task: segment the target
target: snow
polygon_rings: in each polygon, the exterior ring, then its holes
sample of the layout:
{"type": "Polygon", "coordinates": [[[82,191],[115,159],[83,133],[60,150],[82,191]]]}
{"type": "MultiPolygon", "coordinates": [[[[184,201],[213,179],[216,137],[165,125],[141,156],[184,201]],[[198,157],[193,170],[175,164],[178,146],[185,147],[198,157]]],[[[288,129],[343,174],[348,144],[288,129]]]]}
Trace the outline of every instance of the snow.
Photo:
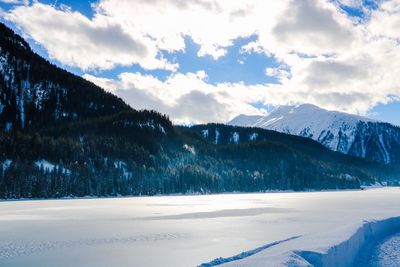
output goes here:
{"type": "Polygon", "coordinates": [[[132,177],[132,172],[129,171],[127,167],[127,164],[123,161],[121,161],[119,160],[114,162],[114,166],[117,170],[118,169],[122,170],[123,176],[124,176],[126,180],[127,179],[131,177],[132,177]]]}
{"type": "MultiPolygon", "coordinates": [[[[48,172],[52,172],[61,167],[48,161],[44,159],[41,160],[35,161],[34,164],[36,167],[40,169],[43,165],[43,169],[48,172]]],[[[61,168],[61,172],[70,176],[71,172],[70,170],[65,168],[61,168]]]]}
{"type": "Polygon", "coordinates": [[[240,136],[238,132],[234,132],[232,133],[231,142],[232,142],[236,144],[240,144],[239,143],[240,136]]]}
{"type": "MultiPolygon", "coordinates": [[[[35,99],[34,101],[35,107],[38,111],[42,110],[43,106],[43,104],[49,97],[49,91],[51,90],[46,90],[46,88],[43,84],[39,83],[33,86],[34,96],[35,94],[35,99]]],[[[51,84],[50,84],[49,87],[53,85],[51,84]]]]}
{"type": "Polygon", "coordinates": [[[254,125],[259,120],[263,118],[263,116],[255,115],[239,115],[229,122],[230,125],[243,126],[254,125]]]}
{"type": "Polygon", "coordinates": [[[287,241],[295,239],[301,237],[299,236],[295,236],[287,239],[274,242],[262,246],[248,251],[246,251],[234,256],[226,258],[222,258],[222,257],[215,259],[208,263],[204,263],[199,266],[201,267],[209,267],[224,264],[222,263],[227,263],[240,260],[251,256],[262,251],[267,249],[271,247],[287,241]]]}
{"type": "MultiPolygon", "coordinates": [[[[5,67],[7,63],[7,58],[5,56],[0,54],[0,73],[4,73],[5,67]]],[[[1,53],[1,48],[0,51],[1,53]]]]}
{"type": "Polygon", "coordinates": [[[215,130],[215,142],[213,143],[218,144],[219,143],[219,139],[220,133],[218,129],[216,127],[215,130]]]}
{"type": "Polygon", "coordinates": [[[13,126],[12,122],[6,122],[5,125],[5,132],[11,132],[12,130],[12,126],[13,126]]]}
{"type": "Polygon", "coordinates": [[[25,91],[30,88],[30,84],[29,81],[21,81],[21,85],[19,94],[16,97],[16,104],[19,110],[19,115],[22,129],[25,125],[25,91]]]}
{"type": "Polygon", "coordinates": [[[391,162],[390,155],[388,151],[387,150],[382,134],[380,134],[379,137],[379,141],[382,152],[382,154],[384,157],[384,161],[386,164],[391,162]]]}
{"type": "Polygon", "coordinates": [[[329,244],[322,248],[311,251],[310,250],[304,251],[305,250],[296,252],[314,266],[354,266],[358,259],[358,257],[368,245],[390,234],[394,231],[400,229],[400,217],[396,217],[378,221],[373,220],[365,222],[351,235],[352,231],[348,228],[344,230],[342,236],[350,235],[350,237],[339,243],[333,245],[329,244]],[[328,246],[328,249],[324,248],[328,246]]]}
{"type": "Polygon", "coordinates": [[[50,172],[54,171],[54,170],[56,167],[57,166],[53,164],[46,160],[42,159],[43,160],[35,161],[34,164],[39,168],[41,168],[43,165],[43,169],[48,171],[50,172]]]}
{"type": "Polygon", "coordinates": [[[11,159],[7,159],[2,163],[2,167],[3,173],[9,169],[13,161],[11,159]]]}
{"type": "Polygon", "coordinates": [[[226,262],[220,266],[310,266],[311,259],[331,260],[332,251],[336,251],[345,258],[352,259],[363,237],[383,235],[397,224],[398,219],[388,219],[400,215],[400,188],[380,188],[361,191],[304,192],[183,196],[167,196],[120,198],[20,201],[8,201],[0,202],[0,266],[14,267],[19,266],[63,267],[70,266],[82,267],[131,266],[198,266],[203,263],[226,262]],[[344,247],[351,248],[349,253],[342,253],[344,247]]]}
{"type": "Polygon", "coordinates": [[[183,147],[184,149],[194,155],[196,154],[195,149],[193,146],[190,146],[186,144],[184,144],[183,147]]]}
{"type": "MultiPolygon", "coordinates": [[[[163,126],[162,125],[157,123],[157,125],[152,119],[151,121],[141,122],[140,121],[137,125],[141,128],[147,128],[154,129],[152,130],[158,129],[161,133],[166,134],[166,132],[163,126]]],[[[125,122],[125,125],[129,125],[131,123],[129,122],[125,122]]]]}
{"type": "Polygon", "coordinates": [[[165,136],[166,132],[164,128],[160,123],[158,126],[158,128],[162,134],[163,133],[165,136]]]}
{"type": "Polygon", "coordinates": [[[252,141],[256,141],[258,136],[258,134],[257,133],[253,133],[249,136],[249,140],[252,141]]]}
{"type": "Polygon", "coordinates": [[[358,122],[375,122],[375,121],[364,117],[333,111],[325,110],[310,104],[305,104],[298,106],[282,106],[265,117],[259,116],[249,116],[241,115],[232,120],[228,124],[232,125],[250,127],[258,127],[285,133],[307,137],[311,138],[321,143],[332,150],[339,151],[344,153],[348,152],[354,140],[358,122]]]}
{"type": "Polygon", "coordinates": [[[363,138],[361,141],[361,157],[364,158],[366,157],[366,148],[365,141],[363,138]]]}
{"type": "Polygon", "coordinates": [[[209,130],[207,129],[205,130],[203,130],[201,131],[204,138],[207,138],[209,134],[209,130]]]}
{"type": "Polygon", "coordinates": [[[400,255],[399,251],[400,247],[400,232],[399,232],[385,239],[375,247],[372,250],[366,262],[360,262],[357,267],[398,267],[400,264],[400,255]]]}

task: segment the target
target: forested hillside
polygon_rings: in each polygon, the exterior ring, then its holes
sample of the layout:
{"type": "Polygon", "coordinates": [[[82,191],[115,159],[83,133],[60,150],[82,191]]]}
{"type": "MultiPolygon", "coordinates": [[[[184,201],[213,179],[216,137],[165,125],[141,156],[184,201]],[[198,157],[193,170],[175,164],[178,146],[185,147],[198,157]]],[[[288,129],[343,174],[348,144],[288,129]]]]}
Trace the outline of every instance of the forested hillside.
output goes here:
{"type": "Polygon", "coordinates": [[[131,108],[120,99],[110,93],[106,92],[94,84],[57,67],[33,52],[26,41],[4,25],[0,23],[0,128],[5,131],[14,131],[29,128],[49,126],[59,122],[76,121],[85,118],[96,117],[113,114],[131,108]]]}

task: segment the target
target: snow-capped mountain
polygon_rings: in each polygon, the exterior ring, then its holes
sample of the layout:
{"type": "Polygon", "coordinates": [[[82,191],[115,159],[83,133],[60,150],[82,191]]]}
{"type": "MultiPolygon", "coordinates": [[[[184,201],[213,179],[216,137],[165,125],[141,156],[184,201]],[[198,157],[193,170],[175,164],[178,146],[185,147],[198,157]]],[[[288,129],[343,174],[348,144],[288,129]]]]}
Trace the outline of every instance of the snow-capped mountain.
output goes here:
{"type": "Polygon", "coordinates": [[[299,136],[310,138],[319,142],[328,148],[332,150],[359,157],[388,164],[393,163],[400,163],[400,128],[390,124],[376,121],[363,117],[335,111],[329,111],[310,104],[306,104],[298,106],[283,106],[266,116],[252,116],[240,115],[228,123],[231,125],[262,128],[299,136]]]}

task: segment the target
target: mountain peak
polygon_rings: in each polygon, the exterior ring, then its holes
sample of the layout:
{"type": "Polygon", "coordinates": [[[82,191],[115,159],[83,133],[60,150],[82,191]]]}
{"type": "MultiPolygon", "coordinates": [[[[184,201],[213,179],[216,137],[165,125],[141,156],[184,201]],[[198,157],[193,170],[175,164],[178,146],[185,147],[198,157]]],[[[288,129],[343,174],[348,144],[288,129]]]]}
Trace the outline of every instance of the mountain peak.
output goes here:
{"type": "Polygon", "coordinates": [[[311,104],[305,104],[296,106],[281,106],[266,116],[238,116],[227,124],[239,126],[257,127],[309,138],[319,142],[328,148],[332,150],[385,163],[398,162],[400,160],[395,149],[400,147],[400,132],[399,128],[389,124],[380,122],[360,116],[337,111],[330,111],[311,104]]]}
{"type": "Polygon", "coordinates": [[[263,116],[261,115],[246,115],[242,114],[237,116],[229,122],[228,123],[229,125],[242,126],[246,126],[250,124],[256,124],[256,123],[258,120],[263,118],[263,116]]]}

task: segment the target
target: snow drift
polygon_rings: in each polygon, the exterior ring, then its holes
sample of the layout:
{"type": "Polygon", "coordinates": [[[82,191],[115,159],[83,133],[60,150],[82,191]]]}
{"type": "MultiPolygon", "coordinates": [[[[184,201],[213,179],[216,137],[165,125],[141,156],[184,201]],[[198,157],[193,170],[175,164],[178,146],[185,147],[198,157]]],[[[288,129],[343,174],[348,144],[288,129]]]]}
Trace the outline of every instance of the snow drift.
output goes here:
{"type": "Polygon", "coordinates": [[[361,252],[368,249],[373,244],[382,239],[399,231],[400,231],[400,217],[393,217],[385,220],[364,222],[362,226],[348,239],[328,249],[326,253],[322,252],[306,251],[301,251],[295,252],[312,265],[316,267],[322,266],[327,267],[341,267],[354,266],[358,259],[361,252]]]}
{"type": "Polygon", "coordinates": [[[266,246],[265,249],[251,250],[244,252],[232,257],[217,259],[203,266],[214,266],[218,265],[227,266],[275,266],[298,267],[346,267],[357,266],[357,263],[362,260],[363,252],[368,252],[378,241],[382,240],[386,237],[400,231],[400,216],[379,220],[364,221],[361,225],[347,225],[339,229],[313,235],[305,235],[297,238],[293,238],[273,243],[273,246],[266,246]]]}

